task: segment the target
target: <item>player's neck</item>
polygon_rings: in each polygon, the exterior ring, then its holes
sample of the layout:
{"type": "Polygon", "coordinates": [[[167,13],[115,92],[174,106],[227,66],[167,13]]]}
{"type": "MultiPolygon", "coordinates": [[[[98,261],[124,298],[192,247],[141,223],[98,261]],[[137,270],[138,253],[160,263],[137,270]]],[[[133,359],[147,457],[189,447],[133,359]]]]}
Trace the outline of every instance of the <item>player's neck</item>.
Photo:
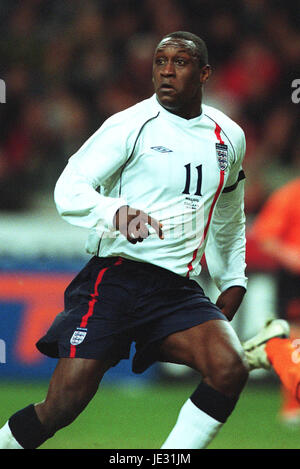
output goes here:
{"type": "Polygon", "coordinates": [[[199,109],[195,110],[177,109],[179,110],[166,109],[170,112],[182,118],[189,120],[197,117],[201,115],[202,111],[202,107],[200,103],[199,109]]]}
{"type": "Polygon", "coordinates": [[[197,117],[201,115],[202,111],[202,101],[200,100],[198,101],[194,101],[190,103],[187,103],[182,106],[178,107],[167,106],[167,105],[161,103],[162,106],[169,112],[187,120],[189,120],[197,117]]]}

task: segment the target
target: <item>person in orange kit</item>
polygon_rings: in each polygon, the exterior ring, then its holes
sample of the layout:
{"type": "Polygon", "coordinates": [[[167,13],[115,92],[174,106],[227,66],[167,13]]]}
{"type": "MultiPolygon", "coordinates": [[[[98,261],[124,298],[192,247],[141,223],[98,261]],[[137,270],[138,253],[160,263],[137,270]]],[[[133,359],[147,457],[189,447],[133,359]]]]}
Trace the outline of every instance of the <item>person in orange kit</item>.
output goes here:
{"type": "MultiPolygon", "coordinates": [[[[280,411],[280,419],[286,423],[300,423],[300,291],[300,205],[299,201],[300,187],[300,177],[289,182],[274,192],[267,201],[252,226],[251,235],[263,251],[274,259],[278,265],[278,310],[281,317],[290,324],[290,338],[274,338],[267,340],[263,346],[260,341],[264,337],[272,335],[271,330],[274,325],[267,325],[265,329],[254,338],[244,344],[245,349],[252,368],[267,368],[271,365],[279,377],[282,383],[282,403],[280,411]]],[[[283,321],[279,320],[282,327],[283,321]]]]}

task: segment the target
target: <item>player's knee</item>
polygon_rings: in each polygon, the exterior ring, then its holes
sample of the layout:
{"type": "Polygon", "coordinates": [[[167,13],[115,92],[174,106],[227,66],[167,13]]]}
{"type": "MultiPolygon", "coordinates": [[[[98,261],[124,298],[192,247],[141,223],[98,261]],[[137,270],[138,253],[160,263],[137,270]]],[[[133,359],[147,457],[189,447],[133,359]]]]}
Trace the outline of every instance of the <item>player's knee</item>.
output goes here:
{"type": "Polygon", "coordinates": [[[218,352],[218,356],[211,359],[208,367],[207,368],[207,372],[203,377],[206,382],[218,391],[228,396],[234,397],[239,395],[247,382],[249,371],[247,362],[242,352],[233,350],[229,351],[227,350],[223,354],[218,352]]]}
{"type": "Polygon", "coordinates": [[[236,353],[232,353],[229,358],[228,355],[224,361],[220,361],[216,367],[212,367],[212,371],[209,377],[211,384],[219,391],[226,395],[231,396],[238,396],[244,387],[247,381],[249,372],[248,365],[243,355],[236,353]]]}

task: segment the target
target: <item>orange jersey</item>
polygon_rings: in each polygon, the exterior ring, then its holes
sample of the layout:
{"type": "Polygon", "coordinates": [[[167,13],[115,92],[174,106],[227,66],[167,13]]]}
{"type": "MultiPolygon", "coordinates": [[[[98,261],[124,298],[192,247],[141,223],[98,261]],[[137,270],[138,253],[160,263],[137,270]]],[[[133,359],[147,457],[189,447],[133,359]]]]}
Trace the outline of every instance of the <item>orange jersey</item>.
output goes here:
{"type": "Polygon", "coordinates": [[[251,234],[259,243],[271,239],[279,240],[286,245],[295,248],[300,249],[300,204],[299,200],[300,192],[300,178],[290,182],[273,193],[267,201],[263,209],[256,219],[251,230],[251,234]]]}

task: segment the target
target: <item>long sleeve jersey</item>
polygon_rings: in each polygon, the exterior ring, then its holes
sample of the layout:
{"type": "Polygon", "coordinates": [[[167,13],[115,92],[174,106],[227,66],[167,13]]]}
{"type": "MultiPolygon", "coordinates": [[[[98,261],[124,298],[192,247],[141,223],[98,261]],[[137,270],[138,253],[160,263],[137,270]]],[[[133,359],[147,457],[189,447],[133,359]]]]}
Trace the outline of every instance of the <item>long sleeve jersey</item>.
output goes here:
{"type": "Polygon", "coordinates": [[[202,115],[188,120],[171,113],[161,106],[156,95],[110,117],[102,125],[69,160],[55,187],[55,201],[59,213],[69,223],[90,229],[86,247],[88,253],[102,257],[119,256],[141,262],[148,262],[190,278],[198,276],[201,270],[201,259],[205,251],[208,269],[220,292],[234,285],[246,286],[245,265],[245,227],[242,162],[245,151],[245,139],[243,130],[226,115],[213,107],[202,104],[202,115]],[[150,227],[150,235],[141,243],[131,244],[113,225],[113,218],[117,210],[124,205],[143,210],[163,224],[164,239],[160,239],[155,231],[150,227]]]}

